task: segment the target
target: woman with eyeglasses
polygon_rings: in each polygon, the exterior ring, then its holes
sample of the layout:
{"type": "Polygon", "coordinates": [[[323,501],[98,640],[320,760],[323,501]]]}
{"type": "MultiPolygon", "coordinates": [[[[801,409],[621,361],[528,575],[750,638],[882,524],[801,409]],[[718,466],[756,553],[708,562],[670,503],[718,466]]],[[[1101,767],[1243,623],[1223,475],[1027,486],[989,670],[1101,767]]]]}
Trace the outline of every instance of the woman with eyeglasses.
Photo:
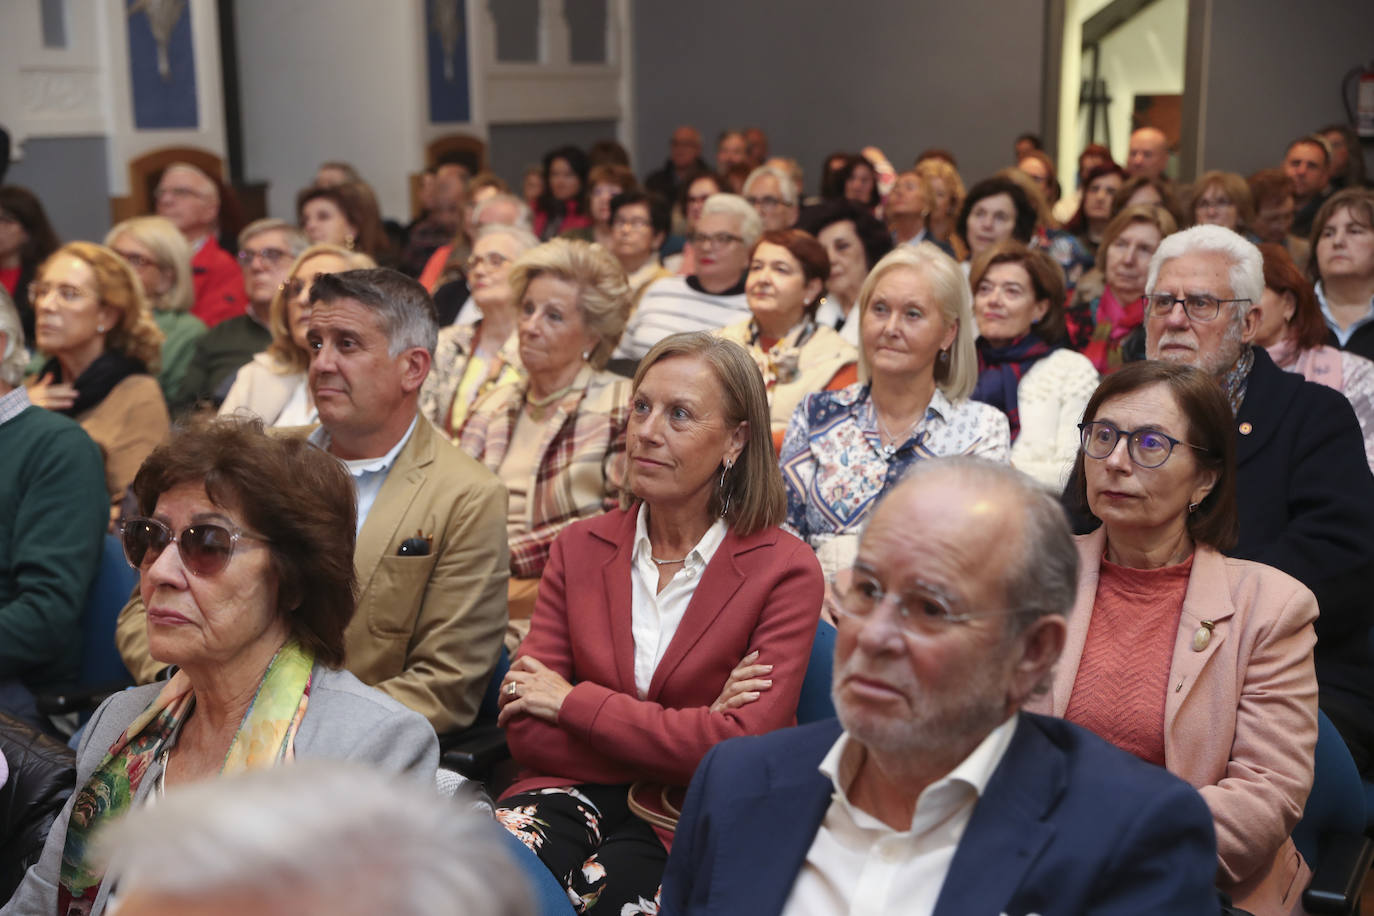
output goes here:
{"type": "Polygon", "coordinates": [[[46,359],[39,371],[25,381],[32,403],[74,418],[102,449],[113,518],[118,516],[118,506],[143,459],[169,434],[170,421],[163,393],[153,374],[159,369],[163,335],[155,323],[138,278],[129,264],[109,248],[89,242],[73,242],[63,246],[43,263],[28,293],[35,312],[35,347],[46,359]]]}
{"type": "Polygon", "coordinates": [[[480,229],[466,268],[470,293],[482,316],[475,324],[454,324],[440,329],[432,367],[420,392],[419,410],[452,440],[457,440],[474,402],[499,385],[518,382],[523,376],[516,332],[518,320],[517,307],[509,281],[512,266],[523,254],[540,243],[529,231],[513,226],[493,224],[480,229]]]}
{"type": "Polygon", "coordinates": [[[309,296],[311,283],[320,275],[377,266],[370,256],[329,244],[313,244],[300,254],[292,266],[285,282],[273,298],[268,315],[272,339],[268,347],[239,369],[219,411],[220,416],[239,415],[258,417],[268,427],[306,426],[317,422],[318,416],[308,384],[310,349],[307,337],[311,308],[309,296]]]}
{"type": "Polygon", "coordinates": [[[99,706],[85,728],[77,756],[76,791],[54,823],[39,861],[28,871],[5,913],[104,913],[110,890],[90,841],[103,827],[134,808],[156,803],[169,790],[225,775],[313,758],[350,760],[432,785],[439,748],[429,721],[342,670],[345,631],[355,613],[355,510],[353,481],[339,462],[302,440],[266,436],[258,423],[218,419],[200,428],[182,428],[147,458],[133,484],[139,515],[124,522],[121,533],[126,558],[138,571],[150,652],[172,672],[169,679],[117,693],[99,706]],[[291,486],[264,486],[264,481],[289,481],[291,486]]]}
{"type": "Polygon", "coordinates": [[[1312,785],[1317,726],[1317,684],[1313,660],[1316,599],[1300,582],[1268,566],[1224,556],[1238,536],[1234,421],[1226,396],[1210,375],[1192,368],[1163,362],[1141,362],[1104,379],[1085,409],[1080,449],[1067,493],[1102,526],[1078,539],[1081,565],[1078,596],[1050,691],[1027,708],[1064,717],[1151,763],[1163,766],[1197,788],[1213,813],[1218,849],[1217,885],[1242,909],[1262,916],[1297,913],[1309,873],[1290,837],[1312,785]]]}
{"type": "Polygon", "coordinates": [[[182,380],[194,355],[196,342],[206,333],[206,325],[190,311],[194,303],[190,247],[174,224],[162,217],[148,216],[129,219],[114,226],[106,236],[105,244],[127,262],[139,278],[156,323],[164,335],[158,380],[166,400],[170,402],[179,392],[182,380]]]}
{"type": "Polygon", "coordinates": [[[1249,187],[1244,177],[1235,173],[1220,171],[1210,171],[1203,174],[1193,186],[1187,209],[1195,225],[1209,224],[1222,226],[1238,233],[1248,236],[1248,228],[1255,219],[1249,187]]]}
{"type": "Polygon", "coordinates": [[[522,378],[495,387],[475,403],[461,430],[460,447],[499,476],[509,492],[508,532],[511,564],[508,598],[510,621],[507,644],[512,653],[527,630],[539,584],[555,537],[574,522],[615,508],[624,479],[625,434],[630,398],[630,380],[603,370],[629,315],[630,291],[619,263],[604,247],[583,241],[556,239],[526,251],[510,268],[508,283],[516,306],[518,353],[524,372],[522,378]]]}

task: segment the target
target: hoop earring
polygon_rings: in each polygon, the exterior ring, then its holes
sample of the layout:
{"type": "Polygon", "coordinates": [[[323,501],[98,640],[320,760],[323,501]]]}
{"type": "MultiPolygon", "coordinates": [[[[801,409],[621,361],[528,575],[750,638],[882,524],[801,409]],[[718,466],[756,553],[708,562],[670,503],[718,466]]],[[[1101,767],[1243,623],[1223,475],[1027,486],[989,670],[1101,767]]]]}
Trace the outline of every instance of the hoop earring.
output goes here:
{"type": "Polygon", "coordinates": [[[720,517],[724,518],[728,512],[731,494],[726,489],[725,479],[726,475],[733,467],[733,461],[726,459],[721,474],[718,486],[718,491],[724,494],[723,503],[720,513],[720,517]]]}

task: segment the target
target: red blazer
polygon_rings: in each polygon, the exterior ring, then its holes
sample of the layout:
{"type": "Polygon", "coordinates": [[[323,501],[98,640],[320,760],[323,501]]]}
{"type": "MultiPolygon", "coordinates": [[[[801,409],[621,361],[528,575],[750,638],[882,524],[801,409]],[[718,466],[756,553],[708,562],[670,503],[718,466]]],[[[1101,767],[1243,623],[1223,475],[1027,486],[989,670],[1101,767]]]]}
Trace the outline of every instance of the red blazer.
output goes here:
{"type": "Polygon", "coordinates": [[[244,314],[246,306],[246,295],[242,272],[235,258],[221,248],[214,236],[209,236],[192,258],[194,301],[192,312],[210,328],[224,320],[244,314]]]}
{"type": "MultiPolygon", "coordinates": [[[[638,699],[634,679],[631,567],[638,506],[574,523],[555,540],[542,578],[530,630],[517,656],[532,655],[575,685],[562,705],[557,726],[531,716],[518,716],[505,727],[512,756],[524,768],[506,796],[542,788],[580,784],[652,783],[636,792],[636,799],[652,810],[664,811],[662,786],[674,788],[676,808],[699,762],[714,745],[731,737],[768,732],[795,724],[796,707],[820,613],[824,585],[819,564],[807,544],[775,527],[742,538],[730,530],[702,575],[680,625],[654,674],[646,699],[638,699]],[[772,686],[756,701],[724,714],[709,711],[735,665],[756,648],[760,663],[773,665],[772,686]]],[[[666,846],[671,846],[671,833],[658,831],[666,846]]]]}

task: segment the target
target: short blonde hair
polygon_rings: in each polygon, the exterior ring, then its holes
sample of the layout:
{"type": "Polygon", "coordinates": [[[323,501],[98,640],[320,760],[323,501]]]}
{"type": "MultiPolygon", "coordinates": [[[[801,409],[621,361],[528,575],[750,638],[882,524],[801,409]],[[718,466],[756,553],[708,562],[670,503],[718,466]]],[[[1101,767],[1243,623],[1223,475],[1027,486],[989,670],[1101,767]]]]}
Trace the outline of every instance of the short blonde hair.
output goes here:
{"type": "Polygon", "coordinates": [[[584,323],[598,338],[598,343],[588,357],[588,362],[597,369],[603,368],[615,347],[628,320],[632,299],[626,275],[618,260],[601,245],[578,240],[556,238],[525,251],[513,264],[508,281],[517,310],[532,280],[540,276],[550,276],[572,284],[578,288],[577,304],[584,323]]]}
{"type": "Polygon", "coordinates": [[[74,257],[88,265],[95,275],[97,292],[101,305],[115,309],[121,315],[116,324],[105,333],[106,348],[142,362],[149,374],[156,374],[161,367],[161,346],[165,337],[156,324],[137,276],[129,265],[116,253],[105,246],[90,242],[71,242],[64,245],[46,259],[40,267],[37,276],[41,277],[56,259],[65,255],[74,257]]]}
{"type": "MultiPolygon", "coordinates": [[[[928,158],[914,165],[913,171],[925,178],[928,185],[933,180],[941,180],[946,186],[950,194],[950,208],[947,216],[951,221],[957,217],[962,207],[967,190],[958,171],[951,163],[939,158],[928,158]]],[[[934,203],[932,190],[930,202],[933,208],[934,203]]]]}
{"type": "MultiPolygon", "coordinates": [[[[898,269],[913,269],[929,283],[946,326],[957,326],[956,337],[948,352],[948,362],[936,361],[934,368],[934,381],[951,402],[966,400],[972,392],[978,376],[977,358],[974,341],[977,333],[972,311],[972,298],[969,285],[958,263],[930,242],[923,242],[918,245],[901,245],[880,260],[870,272],[860,290],[857,302],[862,322],[877,285],[886,274],[898,269]]],[[[866,379],[870,374],[867,352],[860,347],[860,373],[866,379]]]]}
{"type": "MultiPolygon", "coordinates": [[[[770,412],[766,390],[760,371],[752,356],[740,345],[706,332],[685,332],[671,335],[654,346],[638,364],[631,390],[637,392],[648,370],[659,361],[678,356],[699,358],[708,365],[721,391],[727,423],[734,425],[745,421],[749,426],[745,445],[732,469],[721,467],[723,484],[713,488],[708,510],[712,517],[723,516],[731,530],[743,537],[780,524],[786,516],[786,493],[772,443],[770,412]]],[[[626,508],[638,501],[628,486],[622,491],[621,506],[626,508]]]]}
{"type": "MultiPolygon", "coordinates": [[[[307,371],[311,355],[297,346],[291,334],[286,288],[284,283],[275,293],[269,307],[269,327],[273,339],[265,350],[276,362],[276,367],[283,375],[307,371]]],[[[358,251],[352,251],[337,245],[321,243],[308,246],[294,261],[287,275],[287,283],[294,279],[301,267],[312,258],[322,255],[329,255],[343,259],[349,265],[348,269],[374,268],[378,265],[368,254],[358,251]]]]}
{"type": "Polygon", "coordinates": [[[194,303],[194,292],[190,262],[192,252],[182,233],[168,220],[159,216],[141,216],[125,220],[115,225],[105,236],[105,245],[113,249],[115,240],[125,234],[154,254],[160,268],[172,271],[173,285],[164,295],[154,297],[146,288],[144,293],[154,311],[182,312],[190,310],[194,303]]]}

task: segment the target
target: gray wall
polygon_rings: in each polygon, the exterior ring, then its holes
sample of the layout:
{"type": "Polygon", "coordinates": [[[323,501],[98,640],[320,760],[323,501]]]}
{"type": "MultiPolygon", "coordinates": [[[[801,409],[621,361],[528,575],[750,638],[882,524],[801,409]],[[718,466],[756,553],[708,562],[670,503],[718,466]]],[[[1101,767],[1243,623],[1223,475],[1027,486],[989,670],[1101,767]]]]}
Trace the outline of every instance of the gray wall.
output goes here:
{"type": "MultiPolygon", "coordinates": [[[[1327,124],[1347,120],[1340,98],[1341,79],[1347,71],[1374,59],[1374,3],[1369,0],[1324,0],[1312,3],[1263,3],[1262,15],[1252,0],[1213,0],[1210,65],[1206,85],[1202,169],[1218,168],[1245,173],[1279,165],[1289,140],[1327,124]]],[[[1365,143],[1366,163],[1371,165],[1370,144],[1365,143]]]]}
{"type": "Polygon", "coordinates": [[[110,190],[107,178],[108,146],[104,137],[30,139],[24,145],[24,159],[11,164],[4,180],[8,184],[24,186],[38,196],[61,241],[83,240],[102,241],[110,226],[110,190]]]}
{"type": "Polygon", "coordinates": [[[520,194],[522,176],[526,166],[539,164],[547,151],[559,146],[574,145],[586,150],[597,141],[616,138],[616,123],[611,121],[491,125],[489,135],[489,167],[498,175],[506,180],[516,194],[520,194]]]}
{"type": "Polygon", "coordinates": [[[723,0],[697,0],[691,3],[642,3],[634,6],[635,126],[640,174],[659,168],[667,156],[669,136],[676,123],[692,123],[704,132],[707,160],[713,159],[716,134],[725,127],[756,125],[768,131],[772,154],[798,157],[806,173],[807,193],[815,193],[821,160],[832,151],[877,144],[900,169],[928,146],[944,146],[955,152],[965,181],[977,180],[1010,163],[1015,135],[1040,128],[1044,0],[985,0],[889,2],[878,0],[790,0],[785,4],[723,0]]]}

